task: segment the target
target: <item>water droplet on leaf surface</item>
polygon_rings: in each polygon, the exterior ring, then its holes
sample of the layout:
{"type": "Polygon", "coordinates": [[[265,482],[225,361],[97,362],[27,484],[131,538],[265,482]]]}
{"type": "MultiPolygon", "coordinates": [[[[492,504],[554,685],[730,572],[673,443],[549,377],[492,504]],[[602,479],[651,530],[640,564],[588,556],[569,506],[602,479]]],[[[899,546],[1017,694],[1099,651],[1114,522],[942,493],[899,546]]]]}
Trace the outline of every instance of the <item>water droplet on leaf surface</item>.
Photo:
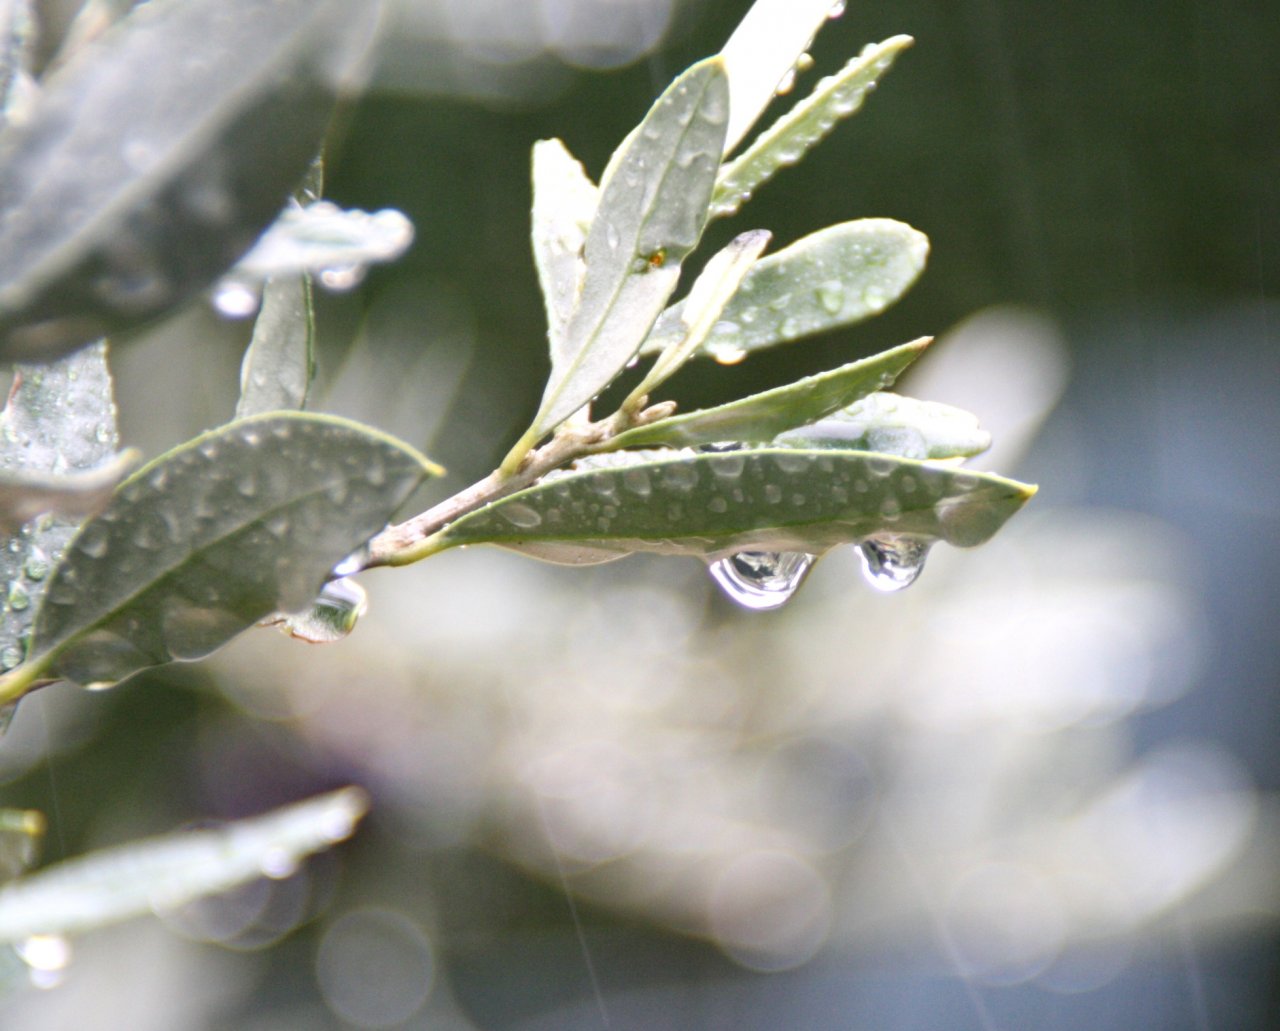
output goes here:
{"type": "Polygon", "coordinates": [[[711,563],[709,567],[710,574],[729,598],[746,608],[761,611],[779,608],[793,596],[813,564],[815,556],[801,552],[743,551],[711,563]]]}
{"type": "Polygon", "coordinates": [[[885,592],[894,592],[904,589],[914,583],[924,566],[932,542],[906,537],[884,536],[865,540],[859,547],[865,579],[876,589],[885,592]]]}
{"type": "Polygon", "coordinates": [[[255,287],[236,279],[224,279],[214,287],[212,302],[216,311],[225,318],[232,319],[246,318],[257,312],[261,301],[260,293],[255,287]]]}

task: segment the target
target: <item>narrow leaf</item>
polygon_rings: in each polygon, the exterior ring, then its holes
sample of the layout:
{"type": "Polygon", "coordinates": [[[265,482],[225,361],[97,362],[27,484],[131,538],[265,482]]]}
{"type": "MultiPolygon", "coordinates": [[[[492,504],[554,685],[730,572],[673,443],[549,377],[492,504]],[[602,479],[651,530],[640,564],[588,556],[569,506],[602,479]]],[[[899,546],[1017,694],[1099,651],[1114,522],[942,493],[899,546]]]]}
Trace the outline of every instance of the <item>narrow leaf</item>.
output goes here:
{"type": "Polygon", "coordinates": [[[262,305],[241,368],[241,393],[236,412],[237,419],[271,411],[301,409],[305,406],[314,370],[314,317],[309,276],[287,275],[269,281],[264,291],[262,305]]]}
{"type": "Polygon", "coordinates": [[[169,661],[200,658],[274,611],[300,611],[315,598],[333,566],[372,537],[433,467],[409,447],[361,425],[329,416],[277,413],[231,423],[175,449],[142,469],[123,485],[106,511],[83,526],[52,576],[34,627],[30,661],[0,680],[0,699],[21,693],[36,677],[48,674],[82,684],[106,686],[144,668],[169,661]]]}
{"type": "Polygon", "coordinates": [[[820,80],[812,94],[757,137],[743,154],[720,170],[711,207],[712,217],[733,214],[765,182],[781,168],[794,164],[832,131],[838,121],[854,114],[890,67],[898,54],[914,42],[910,36],[896,36],[879,44],[871,44],[836,74],[820,80]]]}
{"type": "Polygon", "coordinates": [[[942,459],[970,457],[986,450],[991,444],[990,434],[980,428],[977,416],[964,410],[935,402],[923,401],[890,393],[877,392],[869,395],[846,408],[810,425],[804,425],[781,434],[775,442],[790,447],[877,451],[918,459],[942,459]]]}
{"type": "Polygon", "coordinates": [[[770,234],[764,230],[754,230],[740,235],[710,259],[692,287],[683,307],[681,320],[685,327],[682,337],[673,341],[660,353],[653,366],[634,390],[628,400],[643,398],[676,372],[700,347],[770,240],[770,234]]]}
{"type": "Polygon", "coordinates": [[[186,0],[142,5],[49,78],[27,118],[0,139],[0,321],[0,360],[51,360],[108,333],[158,316],[203,289],[242,255],[275,216],[317,152],[336,96],[367,52],[381,4],[324,0],[186,0]]]}
{"type": "Polygon", "coordinates": [[[785,431],[815,422],[846,407],[866,395],[893,382],[902,371],[923,352],[933,338],[921,338],[885,352],[799,381],[716,407],[673,416],[617,435],[608,442],[610,450],[635,447],[688,447],[719,442],[769,442],[785,431]]]}
{"type": "Polygon", "coordinates": [[[552,372],[537,417],[519,448],[526,448],[584,405],[609,384],[632,357],[676,285],[682,259],[696,246],[704,226],[728,115],[727,86],[722,65],[713,59],[699,63],[681,76],[661,96],[627,144],[614,173],[605,185],[585,245],[586,270],[579,303],[566,329],[566,360],[552,372]]]}
{"type": "MultiPolygon", "coordinates": [[[[901,297],[922,271],[928,254],[927,236],[895,220],[874,218],[842,223],[816,232],[757,262],[709,335],[701,351],[726,362],[739,360],[744,354],[817,333],[850,325],[882,311],[901,297]]],[[[642,355],[661,351],[682,335],[684,300],[664,311],[641,349],[642,355]]]]}
{"type": "Polygon", "coordinates": [[[394,209],[386,209],[371,213],[356,209],[344,209],[329,201],[318,201],[305,205],[289,204],[248,253],[235,264],[222,282],[256,284],[271,278],[308,273],[316,275],[322,284],[337,289],[356,285],[369,265],[394,261],[407,250],[414,237],[413,225],[404,214],[394,209]]]}
{"type": "MultiPolygon", "coordinates": [[[[121,463],[132,459],[113,458],[117,444],[116,415],[105,341],[46,366],[17,366],[6,406],[0,414],[0,474],[12,481],[79,480],[82,475],[95,478],[104,469],[108,480],[124,471],[121,463]]],[[[80,523],[79,516],[50,514],[31,520],[0,546],[0,584],[5,585],[4,605],[0,623],[0,671],[9,670],[23,662],[32,623],[53,569],[80,523]]],[[[13,714],[13,703],[0,708],[0,735],[13,714]]]]}
{"type": "Polygon", "coordinates": [[[793,70],[821,27],[838,9],[832,0],[756,0],[721,52],[728,72],[731,89],[731,116],[724,151],[730,153],[744,137],[792,74],[793,70]]]}
{"type": "Polygon", "coordinates": [[[532,248],[547,315],[549,344],[553,371],[572,358],[566,337],[566,328],[577,304],[585,273],[584,250],[588,230],[596,210],[599,193],[579,163],[559,139],[542,140],[534,145],[532,155],[533,200],[532,209],[532,248]]]}
{"type": "Polygon", "coordinates": [[[287,876],[303,858],[348,838],[368,808],[368,798],[360,789],[348,788],[210,830],[187,831],[102,850],[56,864],[0,887],[0,942],[16,943],[37,935],[73,935],[131,918],[177,907],[264,876],[287,876]]]}
{"type": "Polygon", "coordinates": [[[475,543],[494,543],[519,549],[529,545],[539,557],[554,557],[555,545],[594,555],[595,560],[640,551],[714,558],[741,550],[790,551],[819,554],[838,544],[886,534],[905,535],[967,547],[983,543],[1034,494],[1036,488],[990,474],[880,454],[852,451],[763,448],[720,452],[619,452],[595,457],[587,469],[548,478],[457,520],[438,533],[434,550],[475,543]]]}
{"type": "Polygon", "coordinates": [[[20,472],[0,474],[0,533],[13,534],[24,524],[42,514],[49,513],[72,520],[80,520],[98,513],[105,507],[117,485],[138,464],[139,452],[126,450],[98,468],[59,476],[20,472]]]}

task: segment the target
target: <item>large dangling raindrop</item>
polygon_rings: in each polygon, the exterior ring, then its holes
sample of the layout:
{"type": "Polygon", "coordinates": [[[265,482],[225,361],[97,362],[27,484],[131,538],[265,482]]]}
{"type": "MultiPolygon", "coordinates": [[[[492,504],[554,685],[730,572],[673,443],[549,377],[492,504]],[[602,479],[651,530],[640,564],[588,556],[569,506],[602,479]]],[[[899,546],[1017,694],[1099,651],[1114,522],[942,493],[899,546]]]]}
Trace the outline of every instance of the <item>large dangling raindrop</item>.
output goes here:
{"type": "Polygon", "coordinates": [[[859,547],[865,579],[876,589],[885,592],[899,591],[911,585],[918,578],[927,557],[932,542],[915,538],[887,535],[867,539],[859,547]]]}
{"type": "Polygon", "coordinates": [[[347,637],[367,608],[367,596],[363,588],[353,580],[342,578],[327,582],[310,609],[300,614],[279,615],[263,622],[275,626],[296,639],[315,644],[331,643],[347,637]]]}
{"type": "Polygon", "coordinates": [[[742,551],[711,563],[709,569],[712,576],[728,597],[744,607],[755,610],[769,610],[781,607],[793,596],[813,564],[815,556],[802,552],[742,551]]]}

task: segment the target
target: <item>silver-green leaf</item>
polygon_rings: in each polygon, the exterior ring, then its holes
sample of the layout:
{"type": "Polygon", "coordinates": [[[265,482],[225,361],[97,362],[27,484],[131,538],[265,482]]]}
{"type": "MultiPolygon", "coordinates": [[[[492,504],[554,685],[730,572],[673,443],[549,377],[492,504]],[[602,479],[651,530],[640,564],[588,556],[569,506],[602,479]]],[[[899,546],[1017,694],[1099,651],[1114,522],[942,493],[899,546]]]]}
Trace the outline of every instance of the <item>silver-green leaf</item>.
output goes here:
{"type": "MultiPolygon", "coordinates": [[[[923,270],[929,250],[928,237],[909,226],[891,219],[873,218],[837,224],[809,235],[784,249],[757,262],[705,341],[702,351],[722,361],[736,361],[747,353],[852,324],[883,311],[902,296],[923,270]]],[[[663,311],[640,351],[644,354],[659,352],[682,335],[684,300],[663,311]]]]}
{"type": "Polygon", "coordinates": [[[981,428],[976,416],[962,409],[935,402],[925,401],[878,391],[863,398],[848,407],[810,425],[804,425],[780,434],[775,443],[791,447],[852,449],[884,452],[916,459],[945,459],[970,457],[985,451],[991,444],[991,435],[981,428]]]}
{"type": "Polygon", "coordinates": [[[697,245],[704,226],[728,117],[728,89],[722,64],[715,58],[694,65],[664,92],[626,143],[613,173],[604,184],[584,249],[586,270],[578,303],[565,329],[565,360],[553,369],[535,421],[512,455],[518,459],[531,445],[583,406],[611,382],[633,356],[677,284],[682,259],[697,245]]]}
{"type": "Polygon", "coordinates": [[[377,0],[356,4],[340,0],[187,0],[143,4],[49,77],[27,116],[0,141],[0,360],[51,360],[107,333],[157,317],[203,289],[244,253],[277,213],[317,152],[337,94],[364,60],[380,10],[377,0]]]}
{"type": "Polygon", "coordinates": [[[719,442],[769,442],[790,429],[814,423],[850,405],[871,392],[891,384],[903,370],[923,352],[933,338],[922,338],[868,358],[717,407],[672,416],[616,435],[607,443],[610,449],[641,447],[690,447],[719,442]]]}
{"type": "Polygon", "coordinates": [[[305,406],[314,371],[314,316],[309,276],[293,274],[269,280],[264,290],[262,303],[241,368],[241,393],[235,412],[238,419],[271,411],[301,409],[305,406]]]}
{"type": "Polygon", "coordinates": [[[867,47],[838,73],[821,80],[809,96],[757,137],[743,154],[723,167],[718,177],[711,207],[712,217],[733,214],[757,189],[780,169],[795,164],[833,130],[838,121],[855,113],[868,95],[891,67],[896,56],[914,42],[911,37],[900,35],[867,47]]]}
{"type": "Polygon", "coordinates": [[[557,548],[595,562],[634,552],[693,555],[712,559],[742,550],[821,553],[836,545],[891,533],[966,547],[982,544],[1036,492],[1034,487],[990,474],[882,454],[855,451],[754,448],[722,452],[618,452],[594,457],[585,469],[551,477],[462,517],[440,531],[432,542],[434,552],[463,544],[494,543],[555,560],[557,548]]]}
{"type": "Polygon", "coordinates": [[[348,838],[368,807],[368,797],[358,788],[347,788],[214,829],[186,831],[102,850],[55,864],[0,887],[0,942],[17,943],[38,935],[73,935],[127,919],[177,907],[263,877],[288,876],[303,858],[348,838]]]}
{"type": "Polygon", "coordinates": [[[83,685],[109,685],[141,669],[169,661],[200,658],[274,611],[300,611],[316,597],[334,565],[373,536],[427,474],[439,471],[408,446],[361,425],[334,417],[295,413],[276,413],[231,423],[175,449],[140,470],[121,487],[108,509],[84,525],[53,574],[36,619],[28,662],[0,679],[0,698],[15,697],[41,677],[63,678],[83,685]]]}

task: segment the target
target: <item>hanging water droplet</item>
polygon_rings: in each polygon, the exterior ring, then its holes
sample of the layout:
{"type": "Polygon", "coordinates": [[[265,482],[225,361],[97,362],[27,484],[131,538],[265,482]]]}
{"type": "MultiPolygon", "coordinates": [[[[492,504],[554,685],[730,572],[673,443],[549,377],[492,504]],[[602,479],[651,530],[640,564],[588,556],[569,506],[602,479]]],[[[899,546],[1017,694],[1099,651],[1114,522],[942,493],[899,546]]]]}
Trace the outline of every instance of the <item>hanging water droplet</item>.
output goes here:
{"type": "Polygon", "coordinates": [[[261,300],[259,289],[254,286],[237,279],[227,278],[216,284],[213,291],[212,302],[216,311],[225,318],[232,319],[248,318],[258,311],[261,300]]]}
{"type": "Polygon", "coordinates": [[[894,536],[883,536],[865,540],[858,548],[862,559],[864,577],[871,586],[883,592],[895,592],[910,586],[918,577],[923,567],[932,542],[913,538],[894,536]]]}
{"type": "Polygon", "coordinates": [[[822,283],[816,290],[819,301],[825,311],[832,315],[838,315],[843,310],[845,290],[842,281],[832,279],[822,283]]]}
{"type": "Polygon", "coordinates": [[[69,941],[60,935],[33,935],[14,946],[15,953],[27,965],[31,984],[40,989],[54,988],[62,982],[73,953],[69,941]]]}
{"type": "Polygon", "coordinates": [[[265,621],[269,625],[274,625],[293,638],[314,644],[332,643],[348,636],[367,609],[367,595],[363,588],[353,580],[343,578],[326,583],[310,609],[297,615],[284,615],[265,621]]]}
{"type": "Polygon", "coordinates": [[[779,608],[793,596],[814,562],[814,555],[796,552],[743,551],[711,563],[709,567],[710,574],[729,598],[746,608],[761,611],[779,608]]]}
{"type": "Polygon", "coordinates": [[[775,89],[775,93],[780,96],[788,93],[793,89],[796,79],[796,69],[790,68],[784,75],[778,84],[775,89]]]}
{"type": "Polygon", "coordinates": [[[744,348],[730,344],[718,342],[707,344],[706,352],[718,363],[724,365],[731,365],[739,363],[746,358],[747,352],[744,348]]]}
{"type": "Polygon", "coordinates": [[[363,281],[367,272],[367,266],[362,264],[343,264],[323,269],[318,273],[317,280],[322,287],[333,292],[344,292],[353,289],[363,281]]]}

